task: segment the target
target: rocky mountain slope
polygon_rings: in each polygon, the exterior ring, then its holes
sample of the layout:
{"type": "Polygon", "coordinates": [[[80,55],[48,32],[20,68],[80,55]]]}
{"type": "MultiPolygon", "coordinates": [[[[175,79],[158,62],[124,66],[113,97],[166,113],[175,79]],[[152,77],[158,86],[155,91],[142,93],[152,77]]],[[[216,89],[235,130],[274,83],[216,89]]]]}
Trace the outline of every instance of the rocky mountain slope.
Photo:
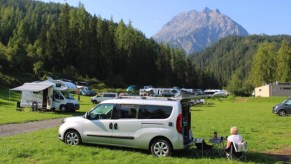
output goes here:
{"type": "Polygon", "coordinates": [[[179,14],[163,26],[161,30],[152,37],[160,43],[169,43],[171,46],[176,47],[183,48],[187,54],[198,52],[218,41],[218,40],[227,36],[234,35],[245,36],[249,33],[240,25],[234,21],[230,18],[223,14],[218,10],[210,10],[209,8],[205,8],[202,12],[198,12],[194,10],[186,12],[179,14]]]}

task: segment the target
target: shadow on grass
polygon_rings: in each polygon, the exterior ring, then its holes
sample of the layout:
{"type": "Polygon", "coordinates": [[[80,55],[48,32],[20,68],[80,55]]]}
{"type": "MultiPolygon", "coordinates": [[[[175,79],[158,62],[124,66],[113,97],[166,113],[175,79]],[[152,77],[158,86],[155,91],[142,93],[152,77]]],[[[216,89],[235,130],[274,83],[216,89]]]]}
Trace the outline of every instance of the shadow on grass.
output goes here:
{"type": "Polygon", "coordinates": [[[193,109],[195,110],[190,110],[196,112],[204,111],[205,110],[197,109],[193,109]]]}
{"type": "MultiPolygon", "coordinates": [[[[291,155],[272,154],[266,153],[251,152],[247,152],[246,155],[246,162],[261,163],[274,163],[278,162],[289,163],[291,162],[291,155]]],[[[195,148],[191,148],[187,150],[177,151],[173,156],[173,157],[180,158],[200,158],[219,159],[227,159],[224,153],[221,157],[221,155],[213,154],[213,152],[208,152],[210,153],[206,156],[200,157],[202,156],[197,156],[195,153],[195,148]]],[[[243,160],[242,162],[244,162],[243,160]]]]}
{"type": "Polygon", "coordinates": [[[106,149],[117,151],[133,152],[141,153],[142,154],[146,154],[150,155],[150,152],[146,150],[140,149],[131,148],[123,147],[114,146],[100,145],[90,144],[86,143],[82,143],[82,146],[88,147],[92,147],[106,149]]]}
{"type": "Polygon", "coordinates": [[[197,107],[215,107],[215,103],[207,103],[203,104],[198,104],[191,107],[195,107],[193,108],[197,107]]]}
{"type": "Polygon", "coordinates": [[[287,155],[275,154],[267,154],[269,157],[277,159],[277,161],[281,161],[285,163],[291,163],[291,155],[287,155]]]}
{"type": "Polygon", "coordinates": [[[86,112],[81,111],[71,112],[54,111],[42,111],[40,110],[36,111],[32,111],[32,109],[30,108],[22,108],[22,110],[18,112],[27,112],[42,113],[47,113],[59,115],[64,115],[65,117],[68,116],[83,116],[86,112]]]}
{"type": "Polygon", "coordinates": [[[54,111],[56,112],[51,112],[51,113],[63,115],[74,116],[81,116],[85,114],[86,112],[77,111],[75,112],[68,112],[54,111]]]}
{"type": "MultiPolygon", "coordinates": [[[[2,106],[7,105],[9,105],[10,107],[11,103],[5,102],[0,101],[0,105],[2,106]]],[[[15,105],[16,107],[16,104],[15,105]]]]}
{"type": "MultiPolygon", "coordinates": [[[[291,162],[290,159],[291,156],[282,155],[274,154],[263,153],[251,152],[247,152],[246,162],[259,163],[275,163],[280,161],[284,163],[288,163],[291,162]]],[[[175,151],[173,152],[172,157],[174,158],[178,158],[197,159],[204,159],[202,158],[209,159],[223,159],[227,160],[226,156],[225,155],[221,155],[213,154],[212,150],[208,155],[204,155],[203,157],[195,155],[195,148],[191,148],[183,150],[175,151]]],[[[139,153],[148,155],[152,155],[149,151],[145,150],[130,148],[119,147],[111,146],[98,145],[88,144],[83,144],[83,146],[95,147],[117,151],[122,151],[139,153]]],[[[240,161],[243,162],[245,161],[240,161]]]]}

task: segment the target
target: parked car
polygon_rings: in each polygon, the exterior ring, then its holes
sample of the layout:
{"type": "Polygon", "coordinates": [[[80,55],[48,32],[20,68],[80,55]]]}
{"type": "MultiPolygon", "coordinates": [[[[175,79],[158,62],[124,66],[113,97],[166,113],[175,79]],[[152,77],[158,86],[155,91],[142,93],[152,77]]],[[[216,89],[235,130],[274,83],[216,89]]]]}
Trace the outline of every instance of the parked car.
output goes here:
{"type": "Polygon", "coordinates": [[[118,94],[116,93],[109,92],[105,92],[100,94],[99,94],[95,96],[91,97],[91,101],[93,104],[97,104],[105,100],[117,98],[118,96],[118,94]]]}
{"type": "Polygon", "coordinates": [[[175,90],[163,90],[163,93],[160,95],[163,97],[171,97],[176,96],[174,95],[178,92],[175,90]]]}
{"type": "Polygon", "coordinates": [[[75,83],[77,84],[75,85],[80,86],[84,86],[89,87],[90,86],[90,82],[86,82],[80,81],[75,83]]]}
{"type": "Polygon", "coordinates": [[[87,87],[82,87],[80,91],[80,94],[83,95],[89,96],[96,95],[96,91],[92,90],[91,90],[87,87]]]}
{"type": "Polygon", "coordinates": [[[278,104],[273,107],[272,112],[281,116],[286,116],[290,114],[291,114],[291,98],[287,98],[287,99],[282,102],[283,103],[278,104]]]}
{"type": "Polygon", "coordinates": [[[188,148],[192,143],[191,120],[191,115],[189,105],[186,105],[184,102],[165,99],[146,99],[138,97],[140,98],[123,98],[107,100],[103,101],[83,116],[65,118],[59,129],[58,136],[59,139],[70,145],[78,145],[82,143],[89,143],[93,144],[117,146],[149,150],[154,156],[169,156],[175,150],[180,150],[188,148]]]}

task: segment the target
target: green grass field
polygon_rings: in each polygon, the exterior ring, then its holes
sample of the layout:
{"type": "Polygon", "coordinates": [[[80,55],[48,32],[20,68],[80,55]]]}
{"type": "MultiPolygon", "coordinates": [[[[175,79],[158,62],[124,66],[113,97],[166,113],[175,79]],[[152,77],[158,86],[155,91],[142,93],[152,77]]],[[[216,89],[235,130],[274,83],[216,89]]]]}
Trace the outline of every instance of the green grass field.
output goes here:
{"type": "MultiPolygon", "coordinates": [[[[229,135],[229,128],[236,125],[239,129],[239,132],[248,143],[248,152],[247,161],[250,163],[280,163],[276,159],[269,156],[275,150],[286,148],[291,149],[291,142],[290,138],[291,134],[291,117],[279,117],[271,112],[272,106],[284,100],[287,97],[280,97],[276,98],[229,98],[220,100],[209,100],[208,104],[195,106],[191,108],[192,120],[192,129],[194,137],[209,139],[216,130],[220,136],[229,135]]],[[[193,152],[193,148],[182,152],[175,152],[173,157],[161,158],[157,158],[145,151],[122,148],[97,146],[93,145],[69,146],[65,144],[57,139],[57,133],[58,127],[7,137],[0,137],[0,163],[97,163],[194,163],[237,163],[228,160],[223,157],[212,156],[201,158],[197,158],[193,152]]],[[[3,95],[3,91],[0,90],[0,124],[4,124],[18,122],[24,122],[43,119],[64,117],[81,114],[93,107],[88,97],[81,97],[81,110],[75,113],[31,112],[20,112],[15,110],[16,98],[14,94],[13,101],[8,101],[3,95]]]]}

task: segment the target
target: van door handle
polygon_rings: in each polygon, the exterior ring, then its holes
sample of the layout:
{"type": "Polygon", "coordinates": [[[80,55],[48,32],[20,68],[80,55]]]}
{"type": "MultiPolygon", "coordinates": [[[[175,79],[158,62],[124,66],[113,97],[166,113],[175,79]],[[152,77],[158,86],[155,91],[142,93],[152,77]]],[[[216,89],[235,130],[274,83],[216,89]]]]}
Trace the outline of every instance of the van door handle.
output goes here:
{"type": "Polygon", "coordinates": [[[116,123],[114,123],[114,129],[118,130],[116,129],[118,129],[118,124],[116,123]]]}
{"type": "Polygon", "coordinates": [[[112,121],[109,125],[109,129],[112,129],[113,128],[113,124],[112,121]]]}

